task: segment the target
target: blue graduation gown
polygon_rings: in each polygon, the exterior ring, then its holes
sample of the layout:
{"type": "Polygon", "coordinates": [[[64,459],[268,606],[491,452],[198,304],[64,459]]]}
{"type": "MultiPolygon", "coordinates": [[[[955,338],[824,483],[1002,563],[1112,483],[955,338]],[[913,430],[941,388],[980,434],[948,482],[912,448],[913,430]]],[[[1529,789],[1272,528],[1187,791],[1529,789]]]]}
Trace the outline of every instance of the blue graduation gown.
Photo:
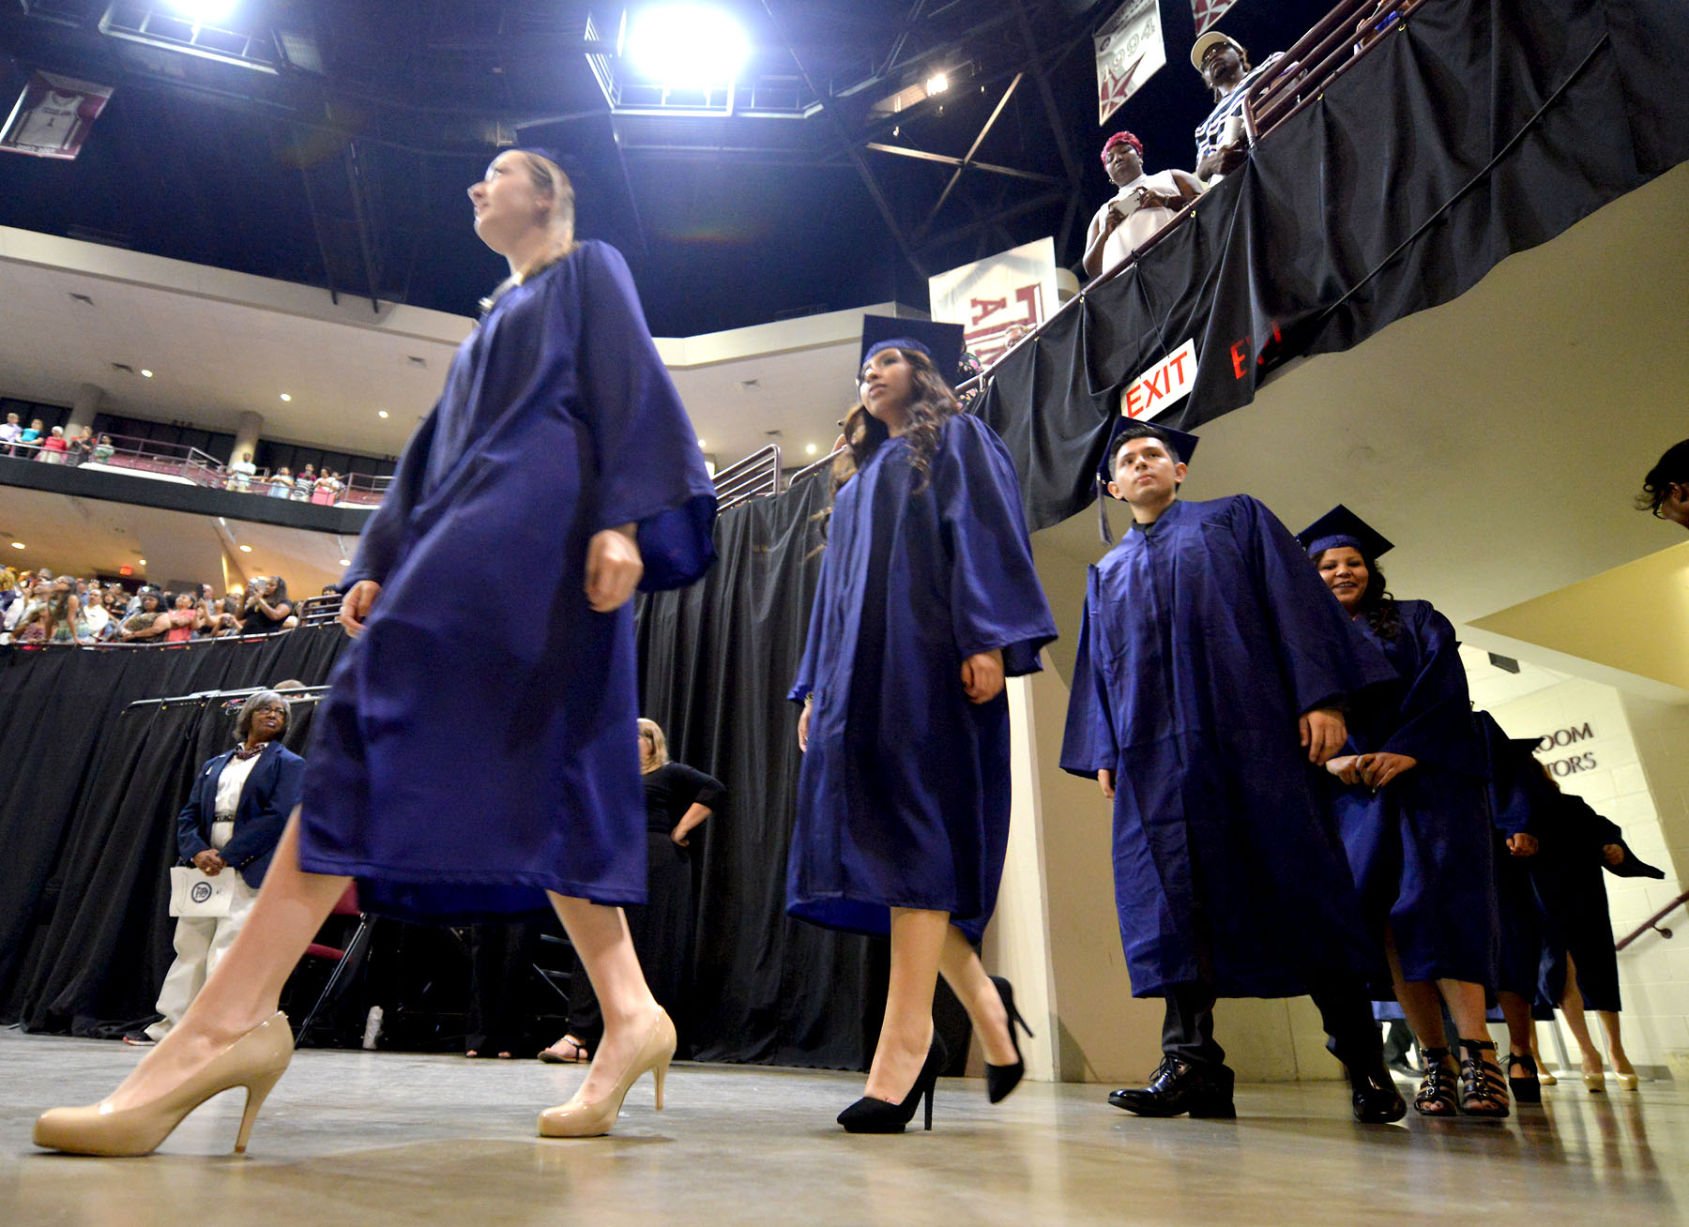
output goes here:
{"type": "Polygon", "coordinates": [[[1582,798],[1550,788],[1543,804],[1543,847],[1533,872],[1545,912],[1544,941],[1539,974],[1538,1005],[1557,1005],[1565,993],[1568,971],[1568,953],[1577,967],[1577,983],[1587,1009],[1617,1012],[1621,1009],[1619,974],[1604,873],[1603,846],[1622,841],[1621,828],[1591,808],[1582,798]]]}
{"type": "Polygon", "coordinates": [[[1535,881],[1543,855],[1540,844],[1546,835],[1541,817],[1552,789],[1542,777],[1533,757],[1513,744],[1489,712],[1475,712],[1490,768],[1487,790],[1494,834],[1494,872],[1498,917],[1498,960],[1495,987],[1500,991],[1515,993],[1532,1001],[1536,998],[1546,918],[1535,881]],[[1515,857],[1506,846],[1508,836],[1528,833],[1539,840],[1539,852],[1531,857],[1515,857]]]}
{"type": "MultiPolygon", "coordinates": [[[[1453,626],[1426,601],[1397,601],[1401,629],[1394,638],[1380,639],[1363,618],[1352,624],[1382,649],[1402,683],[1391,701],[1365,704],[1350,721],[1350,740],[1343,753],[1391,752],[1415,757],[1419,764],[1376,792],[1363,785],[1345,786],[1329,775],[1335,815],[1368,921],[1378,942],[1388,924],[1407,980],[1448,978],[1494,986],[1499,941],[1485,749],[1472,715],[1467,683],[1453,626]]],[[[1385,983],[1375,989],[1384,999],[1395,995],[1385,983]]]]}
{"type": "Polygon", "coordinates": [[[787,894],[789,914],[824,926],[876,935],[889,931],[889,906],[945,911],[970,940],[978,940],[994,908],[1006,850],[1010,810],[1009,714],[1006,694],[979,706],[968,701],[959,676],[964,658],[1002,648],[1007,676],[1039,670],[1038,651],[1057,634],[1035,570],[1013,467],[1004,445],[984,422],[962,414],[945,421],[927,488],[918,491],[906,439],[889,439],[837,494],[800,669],[789,697],[814,696],[788,865],[787,894]]]}
{"type": "Polygon", "coordinates": [[[688,585],[713,562],[714,492],[687,416],[651,341],[627,267],[614,248],[584,241],[569,256],[503,296],[455,355],[441,399],[408,446],[388,495],[367,526],[345,583],[372,578],[384,586],[364,633],[340,658],[313,726],[304,790],[300,861],[307,871],[357,876],[365,906],[400,916],[442,919],[490,918],[546,907],[545,889],[606,904],[634,904],[646,899],[645,812],[637,755],[634,614],[631,603],[608,615],[591,611],[583,592],[587,544],[596,531],[636,522],[647,590],[688,585]]]}
{"type": "Polygon", "coordinates": [[[1394,678],[1387,660],[1350,625],[1285,527],[1257,499],[1238,495],[1209,502],[1174,501],[1147,535],[1135,527],[1090,572],[1061,765],[1090,779],[1102,768],[1115,772],[1113,857],[1120,928],[1134,996],[1161,995],[1174,985],[1203,981],[1220,997],[1300,995],[1325,976],[1375,977],[1383,955],[1365,935],[1356,892],[1313,768],[1298,741],[1298,716],[1394,678]]]}

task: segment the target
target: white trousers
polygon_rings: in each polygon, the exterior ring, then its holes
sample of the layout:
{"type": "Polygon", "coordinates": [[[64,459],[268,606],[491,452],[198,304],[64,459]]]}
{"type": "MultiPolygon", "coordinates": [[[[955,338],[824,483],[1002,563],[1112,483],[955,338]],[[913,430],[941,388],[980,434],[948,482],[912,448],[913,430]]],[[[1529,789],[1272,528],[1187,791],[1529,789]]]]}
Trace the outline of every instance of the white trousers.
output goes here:
{"type": "MultiPolygon", "coordinates": [[[[221,872],[234,875],[230,914],[221,918],[178,917],[173,939],[175,958],[165,977],[155,1008],[164,1018],[146,1028],[146,1035],[160,1041],[181,1018],[231,945],[249,916],[258,892],[246,883],[232,867],[221,872]]],[[[213,822],[211,846],[220,850],[233,835],[233,822],[213,822]]]]}

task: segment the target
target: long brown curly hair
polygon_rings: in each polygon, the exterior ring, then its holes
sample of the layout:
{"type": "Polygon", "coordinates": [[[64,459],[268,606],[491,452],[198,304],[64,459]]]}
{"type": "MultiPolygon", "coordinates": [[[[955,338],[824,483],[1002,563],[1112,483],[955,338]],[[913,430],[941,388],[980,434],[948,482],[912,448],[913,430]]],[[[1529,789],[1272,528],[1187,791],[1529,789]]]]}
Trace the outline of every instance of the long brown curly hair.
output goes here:
{"type": "MultiPolygon", "coordinates": [[[[928,356],[916,350],[899,348],[899,352],[912,368],[912,396],[908,409],[908,422],[902,437],[908,440],[911,466],[917,475],[916,494],[924,491],[930,483],[931,461],[938,447],[940,433],[945,420],[964,411],[960,401],[928,356]]],[[[890,437],[889,428],[872,414],[864,404],[859,403],[848,414],[843,425],[847,450],[834,462],[832,480],[834,495],[855,474],[890,437]]]]}

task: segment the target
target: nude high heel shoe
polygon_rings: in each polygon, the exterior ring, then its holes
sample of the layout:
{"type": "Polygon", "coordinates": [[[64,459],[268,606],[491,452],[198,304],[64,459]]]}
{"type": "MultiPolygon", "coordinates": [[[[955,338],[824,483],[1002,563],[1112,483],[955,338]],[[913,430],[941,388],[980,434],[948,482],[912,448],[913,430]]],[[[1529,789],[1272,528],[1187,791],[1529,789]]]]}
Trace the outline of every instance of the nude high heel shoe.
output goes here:
{"type": "Polygon", "coordinates": [[[1633,1092],[1638,1090],[1639,1078],[1635,1072],[1627,1073],[1621,1073],[1615,1072],[1615,1079],[1620,1090],[1627,1092],[1633,1092]]]}
{"type": "Polygon", "coordinates": [[[660,1009],[634,1057],[623,1071],[611,1093],[595,1103],[580,1102],[578,1095],[565,1104],[543,1111],[538,1118],[538,1136],[557,1138],[601,1137],[611,1131],[626,1095],[634,1083],[648,1071],[652,1073],[655,1087],[655,1109],[662,1111],[664,1080],[677,1045],[676,1031],[666,1010],[660,1009]]]}
{"type": "Polygon", "coordinates": [[[248,1094],[234,1149],[243,1154],[259,1108],[288,1065],[295,1044],[285,1015],[279,1011],[229,1045],[196,1074],[152,1102],[119,1111],[108,1110],[103,1103],[83,1107],[50,1109],[37,1119],[32,1140],[38,1147],[76,1154],[108,1156],[141,1156],[153,1152],[193,1110],[220,1092],[242,1085],[248,1094]]]}

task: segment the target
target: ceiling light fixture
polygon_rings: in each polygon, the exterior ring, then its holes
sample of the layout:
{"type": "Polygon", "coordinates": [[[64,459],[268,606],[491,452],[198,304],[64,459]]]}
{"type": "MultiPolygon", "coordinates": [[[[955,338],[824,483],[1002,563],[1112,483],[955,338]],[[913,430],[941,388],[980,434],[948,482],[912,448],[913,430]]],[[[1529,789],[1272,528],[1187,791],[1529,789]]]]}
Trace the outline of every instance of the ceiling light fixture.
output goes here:
{"type": "Polygon", "coordinates": [[[818,446],[814,443],[810,443],[805,445],[805,453],[812,456],[817,454],[818,450],[818,446]]]}
{"type": "Polygon", "coordinates": [[[284,392],[280,394],[280,400],[284,402],[291,402],[293,398],[290,394],[284,392]]]}
{"type": "Polygon", "coordinates": [[[388,411],[384,410],[379,410],[377,416],[382,420],[388,419],[390,415],[388,411]]]}
{"type": "Polygon", "coordinates": [[[169,0],[167,7],[182,17],[199,25],[215,25],[227,20],[233,13],[237,5],[236,0],[169,0]]]}
{"type": "Polygon", "coordinates": [[[699,447],[702,449],[708,448],[706,442],[703,438],[699,438],[697,442],[699,447]]]}
{"type": "Polygon", "coordinates": [[[139,566],[147,566],[147,561],[145,558],[141,558],[137,560],[139,566]]]}
{"type": "Polygon", "coordinates": [[[250,545],[242,544],[237,548],[244,553],[252,553],[252,548],[250,545]]]}
{"type": "Polygon", "coordinates": [[[626,46],[629,65],[641,77],[675,89],[698,89],[729,85],[737,80],[752,52],[749,37],[741,25],[726,11],[708,4],[654,4],[634,14],[626,46]]]}
{"type": "Polygon", "coordinates": [[[154,372],[150,369],[142,368],[139,373],[143,378],[147,378],[149,379],[154,377],[154,372]]]}
{"type": "Polygon", "coordinates": [[[13,541],[11,544],[12,548],[22,550],[26,548],[25,542],[17,541],[13,541]]]}
{"type": "Polygon", "coordinates": [[[944,72],[938,72],[926,79],[924,88],[929,97],[947,91],[949,87],[949,78],[944,72]]]}
{"type": "Polygon", "coordinates": [[[351,560],[347,558],[341,558],[339,561],[339,565],[344,566],[342,567],[351,565],[351,560]]]}

